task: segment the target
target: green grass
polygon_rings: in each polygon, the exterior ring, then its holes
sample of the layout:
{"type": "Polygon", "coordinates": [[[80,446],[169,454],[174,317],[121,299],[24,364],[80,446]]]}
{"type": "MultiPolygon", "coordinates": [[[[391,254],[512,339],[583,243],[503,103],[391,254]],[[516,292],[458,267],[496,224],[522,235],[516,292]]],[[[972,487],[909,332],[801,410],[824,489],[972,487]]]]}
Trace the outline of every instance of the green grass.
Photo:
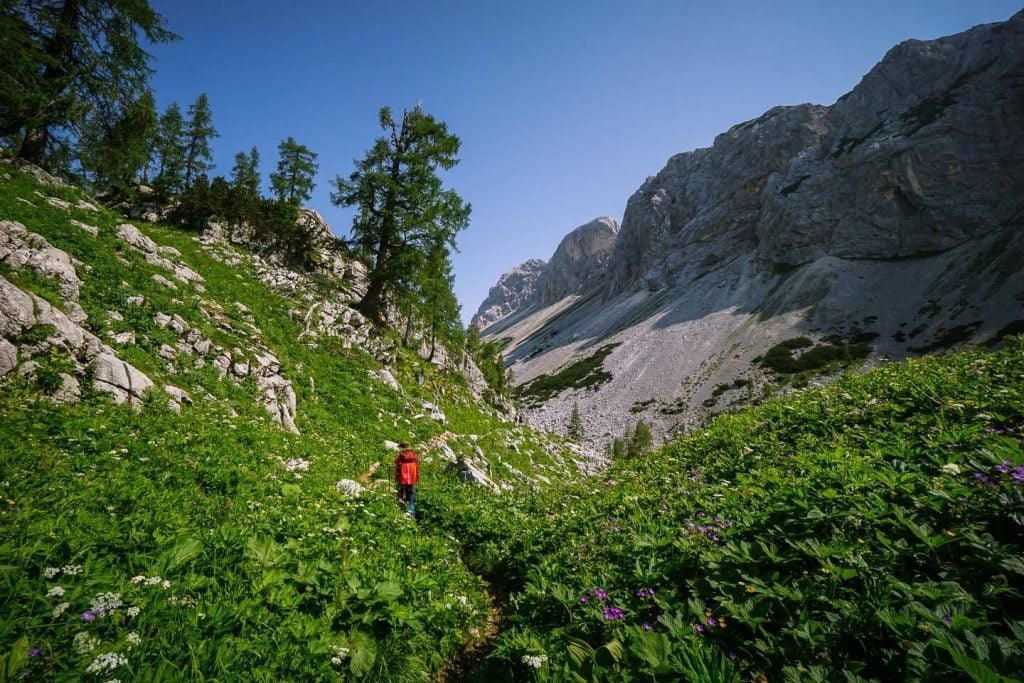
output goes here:
{"type": "Polygon", "coordinates": [[[603,361],[619,344],[609,344],[600,348],[592,354],[573,363],[553,375],[543,375],[530,381],[521,387],[518,392],[520,398],[533,402],[543,402],[570,388],[584,389],[597,387],[611,380],[612,375],[603,369],[603,361]]]}

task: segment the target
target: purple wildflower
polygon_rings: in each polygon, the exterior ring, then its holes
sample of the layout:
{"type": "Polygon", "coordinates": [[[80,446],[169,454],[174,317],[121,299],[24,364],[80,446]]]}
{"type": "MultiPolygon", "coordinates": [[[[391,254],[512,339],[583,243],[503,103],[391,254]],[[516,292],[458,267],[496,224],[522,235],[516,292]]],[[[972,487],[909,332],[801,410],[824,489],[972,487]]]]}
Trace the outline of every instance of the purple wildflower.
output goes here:
{"type": "Polygon", "coordinates": [[[735,651],[729,651],[728,653],[728,657],[730,660],[734,660],[738,657],[735,651]]]}
{"type": "Polygon", "coordinates": [[[1011,470],[1011,463],[1005,459],[1003,462],[995,467],[996,470],[1004,474],[1008,474],[1011,470]]]}
{"type": "Polygon", "coordinates": [[[29,652],[29,657],[34,657],[38,656],[41,652],[41,647],[37,645],[37,646],[32,647],[29,652]]]}
{"type": "Polygon", "coordinates": [[[651,624],[647,622],[645,622],[641,625],[644,630],[648,630],[648,631],[652,629],[651,624]]]}
{"type": "Polygon", "coordinates": [[[603,617],[607,620],[619,620],[625,618],[625,614],[623,610],[614,606],[605,606],[602,610],[603,617]]]}
{"type": "Polygon", "coordinates": [[[703,634],[705,631],[705,627],[699,624],[694,624],[694,629],[695,629],[697,633],[703,634]]]}
{"type": "Polygon", "coordinates": [[[589,599],[587,595],[584,595],[580,597],[580,601],[581,603],[585,603],[588,602],[588,598],[589,599]]]}
{"type": "Polygon", "coordinates": [[[709,627],[713,627],[717,626],[717,620],[713,617],[708,617],[707,620],[707,624],[709,627]]]}
{"type": "Polygon", "coordinates": [[[950,614],[946,613],[942,615],[942,619],[945,623],[949,624],[952,622],[952,618],[950,614]]]}
{"type": "Polygon", "coordinates": [[[1024,466],[1018,466],[1012,471],[1011,477],[1018,483],[1024,484],[1024,466]]]}
{"type": "Polygon", "coordinates": [[[90,611],[87,611],[82,614],[81,618],[83,622],[90,622],[96,618],[96,614],[90,611]]]}

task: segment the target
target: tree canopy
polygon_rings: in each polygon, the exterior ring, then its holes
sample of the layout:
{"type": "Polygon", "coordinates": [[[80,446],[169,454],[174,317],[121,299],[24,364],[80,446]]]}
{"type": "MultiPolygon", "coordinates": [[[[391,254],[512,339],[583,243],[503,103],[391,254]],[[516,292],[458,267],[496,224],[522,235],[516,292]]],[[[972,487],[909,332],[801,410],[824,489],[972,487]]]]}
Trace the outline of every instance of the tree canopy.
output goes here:
{"type": "Polygon", "coordinates": [[[404,112],[400,122],[396,121],[388,107],[380,109],[379,122],[386,134],[378,138],[362,160],[355,161],[355,170],[346,178],[336,176],[331,200],[337,205],[359,207],[351,232],[359,254],[372,260],[368,291],[360,303],[361,310],[374,321],[383,322],[387,316],[387,307],[399,292],[415,292],[419,290],[416,280],[432,248],[454,249],[456,234],[467,227],[471,208],[453,191],[444,189],[437,171],[450,169],[458,163],[459,138],[448,132],[446,124],[427,114],[418,106],[404,112]]]}
{"type": "Polygon", "coordinates": [[[165,28],[163,17],[151,8],[147,0],[7,0],[0,11],[0,54],[4,54],[4,67],[0,74],[0,137],[16,139],[17,156],[44,167],[68,135],[77,139],[89,115],[112,121],[119,119],[124,110],[144,94],[150,73],[149,56],[140,44],[141,39],[157,44],[174,40],[178,37],[165,28]]]}
{"type": "Polygon", "coordinates": [[[276,172],[270,174],[271,187],[279,200],[290,202],[297,205],[309,199],[315,186],[314,177],[318,167],[316,160],[318,155],[290,136],[278,145],[279,157],[276,172]]]}

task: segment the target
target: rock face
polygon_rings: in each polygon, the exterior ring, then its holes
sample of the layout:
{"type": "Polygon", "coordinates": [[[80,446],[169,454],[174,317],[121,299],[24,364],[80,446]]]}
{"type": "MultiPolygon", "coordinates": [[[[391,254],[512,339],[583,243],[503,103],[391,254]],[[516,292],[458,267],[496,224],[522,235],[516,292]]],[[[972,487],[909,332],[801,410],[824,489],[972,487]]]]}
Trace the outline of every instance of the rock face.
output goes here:
{"type": "Polygon", "coordinates": [[[585,292],[599,285],[605,272],[606,264],[615,244],[619,229],[617,222],[610,217],[602,217],[580,226],[563,238],[538,280],[537,288],[538,302],[543,306],[554,303],[569,295],[585,292]]]}
{"type": "Polygon", "coordinates": [[[604,442],[641,417],[663,432],[696,424],[734,399],[758,397],[764,375],[752,361],[776,343],[795,336],[869,338],[875,356],[899,357],[946,348],[955,340],[986,342],[1024,315],[1024,11],[1008,20],[932,41],[907,41],[890,50],[853,90],[831,106],[803,105],[775,108],[718,136],[711,147],[676,155],[631,196],[603,278],[572,306],[558,300],[559,290],[507,316],[484,335],[512,339],[505,352],[519,383],[555,372],[612,344],[602,368],[613,378],[594,390],[570,390],[526,414],[530,422],[563,432],[573,403],[578,402],[592,441],[604,442]]]}
{"type": "Polygon", "coordinates": [[[532,300],[537,282],[546,265],[545,261],[538,259],[530,259],[524,263],[502,274],[497,283],[489,290],[488,295],[471,320],[471,325],[483,329],[507,315],[523,307],[532,300]]]}
{"type": "Polygon", "coordinates": [[[585,292],[597,287],[603,280],[619,229],[617,222],[608,216],[593,220],[571,231],[559,244],[549,262],[532,259],[503,274],[496,285],[490,289],[488,296],[470,323],[483,330],[512,313],[534,306],[547,306],[568,296],[585,292]]]}

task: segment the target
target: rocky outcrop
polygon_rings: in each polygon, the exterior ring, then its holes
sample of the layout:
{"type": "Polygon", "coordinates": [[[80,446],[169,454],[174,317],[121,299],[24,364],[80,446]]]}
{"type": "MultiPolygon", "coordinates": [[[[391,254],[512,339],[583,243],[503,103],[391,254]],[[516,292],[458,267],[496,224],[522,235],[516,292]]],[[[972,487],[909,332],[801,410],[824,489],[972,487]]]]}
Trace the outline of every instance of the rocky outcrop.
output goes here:
{"type": "Polygon", "coordinates": [[[69,308],[69,316],[81,323],[85,318],[85,314],[78,305],[81,282],[77,275],[73,261],[67,253],[50,245],[45,238],[29,231],[22,224],[12,221],[0,221],[0,262],[15,270],[32,269],[44,277],[56,279],[59,284],[61,298],[69,308]]]}
{"type": "Polygon", "coordinates": [[[546,265],[545,261],[538,259],[531,259],[501,275],[496,284],[490,288],[488,295],[471,320],[471,325],[483,329],[507,315],[523,307],[533,299],[536,284],[546,265]]]}
{"type": "Polygon", "coordinates": [[[505,317],[489,334],[508,340],[505,352],[519,384],[557,372],[603,349],[602,380],[583,390],[567,390],[527,412],[529,423],[563,433],[573,404],[579,404],[590,443],[606,443],[642,418],[664,432],[699,424],[715,411],[771,393],[773,378],[754,361],[777,343],[794,337],[860,339],[872,347],[867,361],[944,350],[959,341],[985,343],[1024,320],[1024,19],[1024,11],[1005,21],[933,41],[907,41],[892,49],[853,90],[831,106],[805,104],[775,108],[718,136],[712,147],[675,155],[630,198],[602,281],[573,302],[528,307],[505,317]]]}
{"type": "Polygon", "coordinates": [[[471,325],[484,329],[514,313],[535,306],[547,306],[567,297],[592,290],[603,282],[609,258],[615,244],[619,229],[617,222],[610,217],[601,217],[580,226],[564,237],[547,263],[539,259],[532,259],[502,275],[471,321],[471,325]]]}
{"type": "Polygon", "coordinates": [[[610,217],[601,217],[572,230],[560,243],[538,280],[537,287],[537,299],[540,305],[545,306],[556,302],[571,294],[579,294],[590,290],[601,284],[609,257],[615,244],[619,229],[617,222],[610,217]]]}

